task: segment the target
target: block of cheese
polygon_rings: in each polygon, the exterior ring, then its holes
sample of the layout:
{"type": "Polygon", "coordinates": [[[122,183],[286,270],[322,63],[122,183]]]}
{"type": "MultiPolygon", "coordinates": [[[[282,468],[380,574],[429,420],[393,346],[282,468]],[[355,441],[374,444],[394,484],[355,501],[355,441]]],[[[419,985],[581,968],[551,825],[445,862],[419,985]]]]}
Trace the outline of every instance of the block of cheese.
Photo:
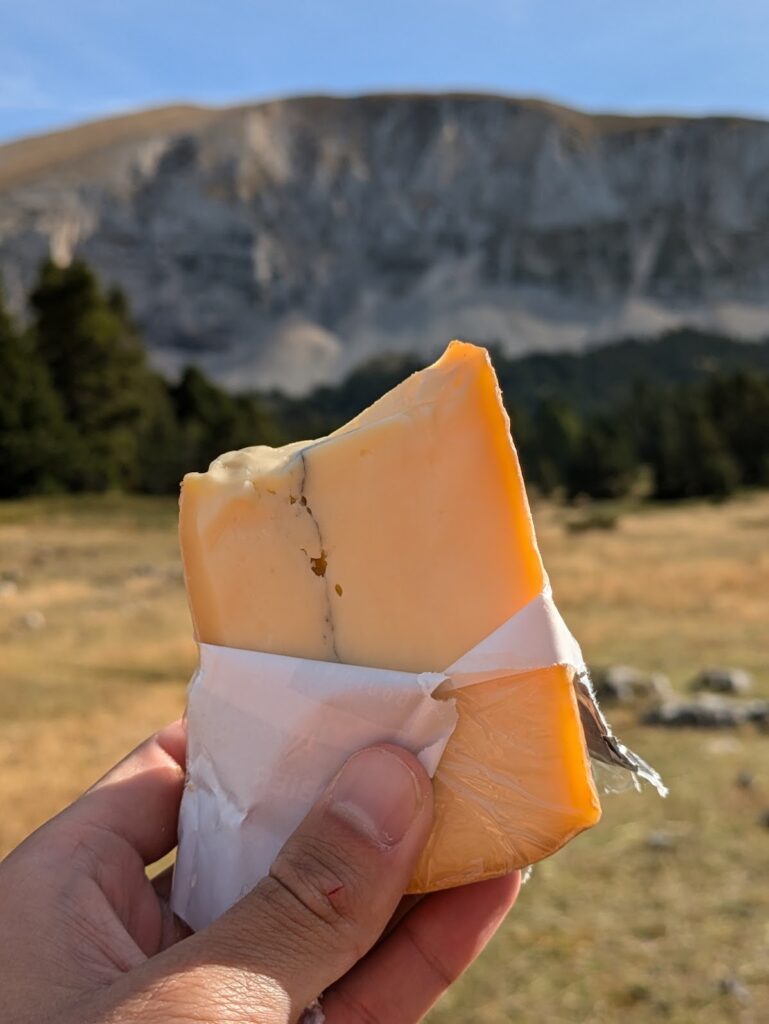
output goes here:
{"type": "MultiPolygon", "coordinates": [[[[204,473],[185,476],[181,495],[180,532],[187,587],[196,635],[200,642],[307,658],[410,671],[442,671],[540,593],[545,581],[519,465],[493,369],[485,349],[454,341],[435,364],[413,375],[329,437],[279,448],[255,447],[223,455],[204,473]]],[[[412,879],[410,891],[429,891],[498,875],[547,856],[601,817],[569,669],[556,667],[472,685],[454,693],[460,718],[435,776],[436,813],[433,832],[412,879]]]]}

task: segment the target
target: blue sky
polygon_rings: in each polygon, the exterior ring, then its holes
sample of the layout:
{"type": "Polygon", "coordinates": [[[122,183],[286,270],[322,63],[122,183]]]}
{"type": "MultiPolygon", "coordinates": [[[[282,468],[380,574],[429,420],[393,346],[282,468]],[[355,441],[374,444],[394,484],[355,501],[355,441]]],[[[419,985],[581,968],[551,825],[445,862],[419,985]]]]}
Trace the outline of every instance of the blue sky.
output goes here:
{"type": "Polygon", "coordinates": [[[371,90],[463,88],[542,96],[589,109],[638,111],[731,112],[769,116],[769,2],[765,0],[378,0],[37,0],[0,0],[0,139],[7,139],[114,112],[183,99],[217,104],[310,91],[349,93],[371,90]]]}

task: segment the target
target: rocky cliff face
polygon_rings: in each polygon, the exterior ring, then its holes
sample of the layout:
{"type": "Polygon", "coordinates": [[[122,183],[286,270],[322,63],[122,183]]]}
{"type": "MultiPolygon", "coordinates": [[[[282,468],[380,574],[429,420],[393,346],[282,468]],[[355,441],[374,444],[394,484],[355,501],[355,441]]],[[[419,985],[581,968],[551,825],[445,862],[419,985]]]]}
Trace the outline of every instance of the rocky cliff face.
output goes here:
{"type": "Polygon", "coordinates": [[[586,115],[542,103],[485,96],[412,96],[303,98],[223,110],[169,107],[0,147],[0,269],[13,302],[19,305],[41,259],[50,251],[61,261],[80,254],[127,291],[158,365],[171,372],[193,361],[233,387],[277,386],[299,391],[318,381],[335,378],[357,362],[384,350],[436,351],[454,335],[501,344],[510,352],[578,346],[631,333],[652,335],[679,323],[695,324],[747,338],[769,335],[769,123],[732,119],[630,118],[586,115]]]}

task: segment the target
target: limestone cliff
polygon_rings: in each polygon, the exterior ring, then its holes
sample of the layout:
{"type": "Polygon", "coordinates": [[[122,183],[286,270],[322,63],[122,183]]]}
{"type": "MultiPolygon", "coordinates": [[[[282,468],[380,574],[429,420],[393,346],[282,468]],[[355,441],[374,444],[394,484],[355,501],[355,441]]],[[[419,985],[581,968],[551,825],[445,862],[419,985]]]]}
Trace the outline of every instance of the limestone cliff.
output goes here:
{"type": "Polygon", "coordinates": [[[675,324],[690,323],[748,338],[769,335],[769,123],[736,119],[639,118],[585,114],[535,101],[475,95],[387,95],[345,99],[306,97],[220,110],[180,106],[130,115],[0,147],[0,269],[12,300],[18,307],[41,259],[49,252],[62,261],[80,253],[109,281],[125,287],[158,365],[170,372],[193,361],[233,387],[278,386],[300,391],[318,380],[335,379],[355,363],[384,350],[436,351],[454,335],[501,343],[509,352],[574,347],[631,333],[651,336],[675,324]]]}

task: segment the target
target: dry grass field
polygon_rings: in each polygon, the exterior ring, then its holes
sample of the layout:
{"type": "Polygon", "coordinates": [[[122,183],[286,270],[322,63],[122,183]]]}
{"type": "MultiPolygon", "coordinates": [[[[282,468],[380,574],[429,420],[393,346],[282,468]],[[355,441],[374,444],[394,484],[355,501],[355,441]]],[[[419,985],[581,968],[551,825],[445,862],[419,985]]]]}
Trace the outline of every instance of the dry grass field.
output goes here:
{"type": "MultiPolygon", "coordinates": [[[[507,925],[480,960],[431,1016],[431,1024],[500,1024],[509,1020],[535,1024],[649,1024],[660,1021],[676,1024],[758,1024],[769,1019],[769,831],[758,819],[769,807],[769,737],[754,730],[666,732],[638,726],[626,711],[617,723],[623,738],[661,770],[672,791],[666,802],[650,791],[607,796],[603,824],[536,869],[507,925]],[[753,784],[737,786],[738,774],[749,772],[753,784]]],[[[179,567],[173,501],[109,498],[0,503],[0,855],[76,794],[150,730],[180,713],[195,657],[179,567]]],[[[680,688],[704,664],[737,664],[754,672],[759,693],[769,696],[769,495],[744,497],[727,505],[625,510],[615,530],[569,531],[567,522],[590,513],[543,506],[536,510],[540,539],[559,605],[593,663],[620,662],[666,671],[680,688]]]]}

